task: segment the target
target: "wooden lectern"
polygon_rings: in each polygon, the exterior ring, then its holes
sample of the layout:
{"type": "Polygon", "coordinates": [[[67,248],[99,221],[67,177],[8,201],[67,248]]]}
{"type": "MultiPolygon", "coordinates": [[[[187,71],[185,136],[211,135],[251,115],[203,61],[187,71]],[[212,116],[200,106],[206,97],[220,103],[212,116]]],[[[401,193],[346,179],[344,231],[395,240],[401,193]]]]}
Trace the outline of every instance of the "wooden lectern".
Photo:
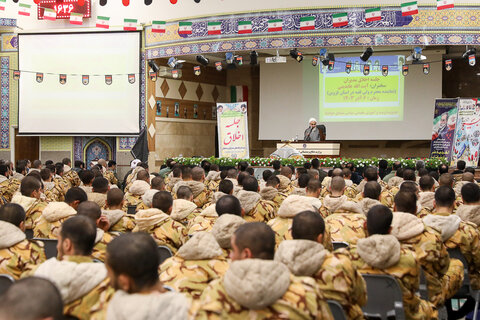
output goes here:
{"type": "MultiPolygon", "coordinates": [[[[300,141],[296,142],[291,142],[287,144],[297,150],[306,158],[324,158],[328,157],[332,158],[336,158],[340,157],[340,150],[341,144],[337,142],[331,142],[323,141],[317,142],[300,141]]],[[[277,150],[285,145],[285,143],[277,143],[277,150]]]]}

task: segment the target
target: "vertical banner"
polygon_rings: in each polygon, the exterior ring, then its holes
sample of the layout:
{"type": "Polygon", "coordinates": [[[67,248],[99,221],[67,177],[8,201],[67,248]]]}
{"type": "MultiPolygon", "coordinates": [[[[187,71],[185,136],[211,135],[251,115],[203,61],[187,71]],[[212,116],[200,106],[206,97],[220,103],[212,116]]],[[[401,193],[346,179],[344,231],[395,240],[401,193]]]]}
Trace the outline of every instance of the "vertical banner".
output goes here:
{"type": "Polygon", "coordinates": [[[457,107],[458,99],[436,99],[435,104],[431,148],[430,157],[445,157],[450,163],[452,149],[457,119],[457,107]]]}
{"type": "Polygon", "coordinates": [[[462,160],[466,161],[466,165],[476,167],[478,163],[479,155],[480,123],[480,106],[477,99],[459,99],[458,104],[458,112],[456,130],[454,141],[454,145],[452,153],[452,158],[451,163],[455,164],[458,160],[462,160]]]}
{"type": "Polygon", "coordinates": [[[239,102],[237,103],[217,103],[216,111],[218,127],[219,147],[220,150],[219,155],[221,157],[234,158],[249,158],[249,152],[248,130],[247,107],[247,102],[239,102]]]}

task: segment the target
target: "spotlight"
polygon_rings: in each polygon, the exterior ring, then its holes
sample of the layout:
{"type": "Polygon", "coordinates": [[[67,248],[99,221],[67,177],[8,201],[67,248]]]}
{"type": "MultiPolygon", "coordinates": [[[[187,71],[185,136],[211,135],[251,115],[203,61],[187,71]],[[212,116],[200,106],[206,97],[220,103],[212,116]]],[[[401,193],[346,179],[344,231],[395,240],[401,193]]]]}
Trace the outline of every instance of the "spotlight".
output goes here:
{"type": "Polygon", "coordinates": [[[158,72],[160,68],[158,66],[155,62],[154,60],[150,60],[149,62],[148,60],[148,66],[156,73],[158,72]]]}
{"type": "Polygon", "coordinates": [[[153,0],[144,0],[144,4],[148,6],[149,5],[151,5],[153,0]]]}
{"type": "Polygon", "coordinates": [[[320,59],[323,65],[325,66],[329,66],[330,61],[335,61],[335,57],[333,53],[328,53],[323,60],[321,59],[320,59]]]}
{"type": "Polygon", "coordinates": [[[303,56],[301,52],[296,49],[291,49],[290,51],[290,55],[291,57],[299,62],[301,62],[303,60],[303,56]]]}
{"type": "Polygon", "coordinates": [[[257,65],[258,63],[258,53],[256,51],[252,51],[250,54],[250,64],[253,65],[257,65]]]}
{"type": "Polygon", "coordinates": [[[320,57],[319,55],[320,61],[322,61],[326,58],[327,54],[327,49],[323,48],[320,51],[320,57]]]}
{"type": "Polygon", "coordinates": [[[335,64],[335,60],[329,60],[328,69],[329,71],[333,71],[334,69],[335,64]]]}
{"type": "Polygon", "coordinates": [[[415,47],[413,52],[412,55],[409,56],[405,59],[408,61],[413,61],[413,63],[417,63],[419,62],[427,59],[427,57],[423,55],[422,54],[423,49],[420,47],[415,47]]]}
{"type": "Polygon", "coordinates": [[[184,64],[185,60],[178,60],[174,57],[170,57],[167,63],[167,64],[170,68],[177,69],[181,69],[183,66],[183,62],[184,64]]]}
{"type": "Polygon", "coordinates": [[[450,59],[446,60],[445,61],[445,70],[447,71],[451,71],[453,67],[452,60],[450,59]]]}
{"type": "Polygon", "coordinates": [[[468,59],[469,65],[471,66],[475,66],[476,62],[476,49],[474,48],[469,48],[471,49],[467,49],[467,51],[462,55],[463,59],[468,59]]]}
{"type": "Polygon", "coordinates": [[[234,60],[234,56],[233,53],[229,52],[228,52],[224,55],[226,55],[226,63],[229,64],[233,64],[234,60]]]}
{"type": "Polygon", "coordinates": [[[366,76],[370,74],[370,65],[366,64],[365,63],[363,70],[363,74],[366,76]]]}
{"type": "Polygon", "coordinates": [[[430,71],[430,64],[427,63],[423,65],[423,73],[426,75],[428,75],[430,71]]]}
{"type": "Polygon", "coordinates": [[[316,56],[313,56],[312,60],[312,64],[315,68],[318,64],[318,60],[320,59],[316,56]]]}
{"type": "Polygon", "coordinates": [[[370,47],[368,47],[362,54],[360,57],[361,60],[365,62],[367,62],[369,59],[373,54],[373,49],[370,47]]]}
{"type": "Polygon", "coordinates": [[[347,64],[346,62],[345,71],[348,75],[349,74],[350,74],[352,66],[351,62],[348,62],[347,64]]]}
{"type": "Polygon", "coordinates": [[[383,76],[387,76],[388,75],[388,71],[389,69],[388,65],[383,65],[382,68],[382,74],[383,76]]]}
{"type": "Polygon", "coordinates": [[[235,61],[239,66],[243,65],[243,57],[241,56],[235,56],[235,61]]]}
{"type": "Polygon", "coordinates": [[[196,57],[196,61],[205,66],[207,66],[209,63],[209,59],[206,58],[202,55],[197,55],[196,57]]]}
{"type": "Polygon", "coordinates": [[[403,65],[402,68],[402,72],[403,76],[407,76],[409,72],[409,66],[407,65],[403,65]]]}
{"type": "Polygon", "coordinates": [[[222,62],[218,61],[220,62],[216,62],[215,65],[215,67],[217,71],[221,71],[223,69],[222,62]]]}
{"type": "Polygon", "coordinates": [[[199,66],[194,66],[194,73],[197,77],[198,76],[201,74],[201,67],[199,66]]]}

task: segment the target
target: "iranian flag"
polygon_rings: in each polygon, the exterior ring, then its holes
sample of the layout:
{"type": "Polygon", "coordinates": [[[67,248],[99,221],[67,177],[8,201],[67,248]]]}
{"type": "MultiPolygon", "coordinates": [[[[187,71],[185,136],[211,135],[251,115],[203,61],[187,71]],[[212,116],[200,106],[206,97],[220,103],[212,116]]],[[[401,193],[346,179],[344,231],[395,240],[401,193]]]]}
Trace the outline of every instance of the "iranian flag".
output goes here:
{"type": "Polygon", "coordinates": [[[208,30],[208,34],[211,35],[220,35],[221,33],[221,22],[208,22],[208,26],[207,24],[208,30]]]}
{"type": "Polygon", "coordinates": [[[79,13],[71,12],[70,15],[70,24],[81,25],[83,24],[83,14],[79,13]]]}
{"type": "Polygon", "coordinates": [[[49,8],[45,8],[44,11],[44,19],[46,20],[55,21],[56,19],[56,11],[54,10],[49,8]]]}
{"type": "Polygon", "coordinates": [[[377,7],[375,8],[366,9],[365,12],[365,16],[366,22],[380,21],[381,19],[381,11],[380,7],[377,7]]]}
{"type": "Polygon", "coordinates": [[[109,29],[109,23],[110,17],[101,16],[97,16],[96,25],[96,27],[105,29],[109,29]]]}
{"type": "Polygon", "coordinates": [[[123,30],[126,31],[136,31],[137,29],[137,19],[124,19],[124,26],[123,30]]]}
{"type": "Polygon", "coordinates": [[[268,32],[273,32],[282,31],[283,29],[283,20],[281,19],[273,19],[268,21],[268,32]]]}
{"type": "Polygon", "coordinates": [[[340,13],[334,14],[332,15],[333,21],[333,27],[338,27],[347,26],[348,24],[348,15],[345,11],[345,13],[340,13]]]}
{"type": "Polygon", "coordinates": [[[313,16],[310,16],[306,17],[301,17],[300,20],[300,30],[314,30],[315,28],[315,17],[313,16]]]}
{"type": "Polygon", "coordinates": [[[188,35],[192,34],[192,22],[179,22],[179,28],[178,33],[181,35],[188,35]]]}
{"type": "Polygon", "coordinates": [[[409,16],[413,15],[418,14],[418,8],[417,1],[411,1],[407,2],[403,2],[401,5],[402,12],[402,16],[409,16]]]}
{"type": "Polygon", "coordinates": [[[252,21],[239,21],[238,24],[238,34],[251,34],[252,32],[252,21]]]}
{"type": "Polygon", "coordinates": [[[248,87],[246,86],[231,86],[231,101],[232,103],[239,102],[247,102],[248,100],[248,87]]]}
{"type": "Polygon", "coordinates": [[[157,33],[165,33],[166,31],[166,22],[164,21],[152,21],[152,32],[157,33]]]}
{"type": "Polygon", "coordinates": [[[3,11],[5,10],[6,4],[6,0],[0,0],[0,10],[3,11]]]}
{"type": "Polygon", "coordinates": [[[445,9],[454,8],[454,0],[437,0],[437,10],[443,10],[445,9]]]}
{"type": "Polygon", "coordinates": [[[26,16],[30,16],[30,13],[31,5],[23,3],[19,3],[19,9],[18,14],[21,15],[26,16]]]}

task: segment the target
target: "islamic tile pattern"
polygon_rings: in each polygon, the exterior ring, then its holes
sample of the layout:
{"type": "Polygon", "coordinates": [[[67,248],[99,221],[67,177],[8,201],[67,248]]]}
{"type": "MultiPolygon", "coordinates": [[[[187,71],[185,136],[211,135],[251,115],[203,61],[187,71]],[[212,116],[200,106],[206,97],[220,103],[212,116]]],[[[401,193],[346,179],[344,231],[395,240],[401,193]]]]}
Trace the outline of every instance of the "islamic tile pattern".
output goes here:
{"type": "Polygon", "coordinates": [[[0,91],[0,128],[1,132],[0,143],[0,149],[9,149],[10,145],[9,143],[10,135],[10,93],[9,89],[10,85],[10,73],[9,75],[10,57],[1,57],[0,62],[1,68],[0,91]]]}
{"type": "Polygon", "coordinates": [[[71,152],[73,145],[73,138],[71,137],[40,137],[40,142],[41,150],[46,151],[69,151],[71,152]]]}

